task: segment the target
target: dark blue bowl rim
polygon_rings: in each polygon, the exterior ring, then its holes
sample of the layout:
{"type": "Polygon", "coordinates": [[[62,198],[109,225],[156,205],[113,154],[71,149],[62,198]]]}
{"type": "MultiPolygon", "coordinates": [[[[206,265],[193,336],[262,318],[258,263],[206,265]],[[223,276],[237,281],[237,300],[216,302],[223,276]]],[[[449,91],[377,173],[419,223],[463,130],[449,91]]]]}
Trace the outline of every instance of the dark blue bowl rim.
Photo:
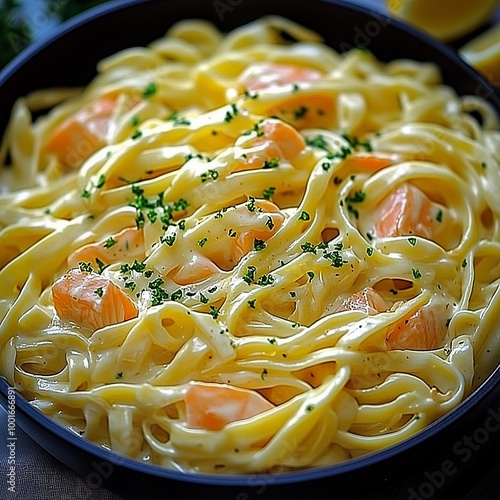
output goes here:
{"type": "MultiPolygon", "coordinates": [[[[251,485],[277,485],[311,481],[324,478],[333,478],[371,467],[399,456],[449,429],[455,424],[469,417],[477,407],[497,397],[500,389],[500,364],[481,385],[454,409],[435,421],[413,436],[398,444],[342,463],[329,466],[273,474],[251,475],[251,485]]],[[[145,474],[181,482],[205,484],[212,486],[246,486],[249,482],[249,475],[239,474],[225,475],[194,473],[186,473],[143,462],[121,455],[82,438],[45,415],[31,404],[16,391],[16,407],[29,419],[61,438],[70,445],[113,464],[145,474]]],[[[110,0],[87,11],[63,23],[54,30],[53,34],[35,42],[20,53],[0,71],[0,93],[4,84],[23,66],[38,54],[67,34],[103,16],[109,15],[116,11],[143,4],[154,3],[159,0],[110,0]]],[[[500,114],[500,94],[483,76],[461,59],[454,50],[438,42],[428,35],[395,19],[390,19],[390,23],[398,30],[408,33],[417,41],[430,46],[478,82],[490,101],[500,114]]],[[[334,5],[364,14],[375,13],[380,16],[386,15],[379,11],[343,0],[314,0],[318,2],[334,5]]],[[[4,377],[0,375],[0,405],[8,409],[8,393],[11,387],[4,377]]]]}

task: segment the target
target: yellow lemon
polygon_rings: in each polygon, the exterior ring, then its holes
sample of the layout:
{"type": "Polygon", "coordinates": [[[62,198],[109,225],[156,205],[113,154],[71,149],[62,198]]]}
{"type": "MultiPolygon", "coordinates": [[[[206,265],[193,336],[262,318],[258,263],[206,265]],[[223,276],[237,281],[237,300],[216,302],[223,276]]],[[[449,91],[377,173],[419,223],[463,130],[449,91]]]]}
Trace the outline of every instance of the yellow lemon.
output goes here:
{"type": "Polygon", "coordinates": [[[483,33],[474,38],[459,49],[459,53],[464,60],[480,72],[495,85],[500,88],[500,22],[483,33]]]}
{"type": "Polygon", "coordinates": [[[483,25],[492,15],[500,3],[500,0],[385,0],[388,11],[397,18],[424,31],[442,41],[451,41],[469,33],[483,25]]]}

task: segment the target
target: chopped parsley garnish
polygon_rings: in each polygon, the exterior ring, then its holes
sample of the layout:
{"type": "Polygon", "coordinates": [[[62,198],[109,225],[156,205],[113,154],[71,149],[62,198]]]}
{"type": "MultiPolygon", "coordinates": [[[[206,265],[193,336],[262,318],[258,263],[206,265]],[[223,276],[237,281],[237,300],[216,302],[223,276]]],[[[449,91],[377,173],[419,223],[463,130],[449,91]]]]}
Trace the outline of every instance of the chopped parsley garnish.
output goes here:
{"type": "Polygon", "coordinates": [[[116,376],[116,379],[122,379],[123,377],[123,372],[118,372],[116,376]]]}
{"type": "Polygon", "coordinates": [[[366,252],[368,256],[372,256],[374,252],[374,251],[373,247],[367,247],[366,252]]]}
{"type": "Polygon", "coordinates": [[[256,208],[255,202],[255,198],[253,197],[249,197],[249,203],[246,204],[247,209],[251,212],[255,212],[256,208]]]}
{"type": "Polygon", "coordinates": [[[264,162],[263,169],[267,169],[276,168],[279,166],[279,158],[277,157],[275,157],[270,160],[265,160],[264,162]]]}
{"type": "Polygon", "coordinates": [[[207,237],[205,237],[203,238],[198,241],[198,245],[201,247],[203,247],[206,243],[208,241],[207,237]]]}
{"type": "Polygon", "coordinates": [[[276,338],[272,337],[274,338],[269,338],[267,339],[269,343],[273,345],[277,345],[277,341],[276,338]]]}
{"type": "Polygon", "coordinates": [[[351,136],[347,134],[342,134],[342,136],[350,145],[352,149],[362,149],[370,153],[373,149],[370,142],[368,141],[360,141],[358,137],[354,136],[351,136]]]}
{"type": "Polygon", "coordinates": [[[364,201],[366,197],[366,193],[362,191],[356,191],[353,196],[349,196],[345,198],[346,203],[360,203],[364,201]]]}
{"type": "Polygon", "coordinates": [[[243,276],[243,280],[249,284],[251,284],[255,279],[256,267],[254,266],[248,266],[247,269],[247,273],[243,276]]]}
{"type": "Polygon", "coordinates": [[[131,136],[131,139],[135,140],[141,137],[143,134],[141,130],[137,129],[131,136]]]}
{"type": "Polygon", "coordinates": [[[214,306],[210,306],[210,313],[213,318],[213,319],[217,319],[218,315],[219,315],[220,309],[214,306]]]}
{"type": "Polygon", "coordinates": [[[410,245],[415,246],[417,242],[417,239],[415,237],[412,237],[408,238],[408,241],[410,245]]]}
{"type": "Polygon", "coordinates": [[[142,93],[142,97],[144,98],[148,98],[152,96],[157,93],[158,88],[157,84],[154,82],[149,82],[151,83],[147,84],[142,93]]]}
{"type": "Polygon", "coordinates": [[[274,187],[270,187],[264,190],[263,191],[263,198],[267,200],[270,200],[275,193],[276,188],[274,187]]]}
{"type": "Polygon", "coordinates": [[[202,294],[204,293],[200,293],[200,302],[204,304],[206,304],[210,301],[209,300],[205,295],[202,294]]]}
{"type": "Polygon", "coordinates": [[[316,274],[312,271],[308,271],[307,274],[309,278],[309,282],[311,282],[315,275],[316,274]]]}
{"type": "Polygon", "coordinates": [[[252,300],[248,300],[247,303],[248,304],[250,308],[255,309],[255,305],[256,299],[250,299],[252,300]]]}
{"type": "Polygon", "coordinates": [[[298,109],[294,110],[293,115],[295,120],[298,120],[304,118],[308,111],[308,108],[302,105],[298,109]]]}
{"type": "Polygon", "coordinates": [[[181,299],[182,299],[182,290],[179,289],[177,290],[171,294],[171,300],[173,301],[177,301],[181,299]]]}
{"type": "Polygon", "coordinates": [[[134,281],[128,281],[124,283],[125,288],[132,290],[130,291],[134,291],[136,289],[137,285],[134,281]]]}
{"type": "Polygon", "coordinates": [[[106,248],[110,248],[116,244],[117,242],[118,241],[113,238],[114,237],[110,237],[104,242],[103,247],[106,248]]]}
{"type": "Polygon", "coordinates": [[[465,268],[467,265],[467,261],[465,258],[462,262],[462,268],[465,268]]]}
{"type": "Polygon", "coordinates": [[[265,286],[270,285],[274,283],[274,279],[272,275],[268,274],[270,275],[261,275],[257,281],[257,285],[261,286],[265,286]]]}
{"type": "Polygon", "coordinates": [[[268,374],[268,373],[267,369],[263,369],[261,375],[261,379],[264,380],[268,374]]]}
{"type": "Polygon", "coordinates": [[[100,287],[98,288],[93,292],[97,295],[97,296],[102,297],[104,292],[103,293],[103,289],[104,288],[100,287]]]}
{"type": "Polygon", "coordinates": [[[436,220],[439,222],[442,222],[443,218],[443,211],[440,209],[439,209],[436,216],[436,220]]]}
{"type": "Polygon", "coordinates": [[[131,126],[135,127],[140,123],[140,119],[138,115],[134,115],[131,120],[131,126]]]}
{"type": "Polygon", "coordinates": [[[231,106],[231,110],[233,111],[227,111],[225,115],[224,121],[228,123],[238,114],[238,109],[236,105],[237,104],[232,103],[231,106]]]}
{"type": "Polygon", "coordinates": [[[228,236],[232,238],[236,237],[237,233],[238,232],[234,231],[231,227],[228,231],[228,236]]]}
{"type": "Polygon", "coordinates": [[[244,93],[244,97],[248,99],[257,99],[259,96],[258,92],[253,92],[253,93],[247,90],[244,93]]]}
{"type": "Polygon", "coordinates": [[[266,223],[266,226],[271,230],[273,229],[275,225],[271,216],[268,216],[266,223]]]}
{"type": "Polygon", "coordinates": [[[306,221],[310,220],[310,216],[308,212],[304,211],[303,210],[300,216],[299,215],[299,220],[306,221]]]}
{"type": "Polygon", "coordinates": [[[169,246],[173,246],[174,243],[176,239],[176,235],[175,234],[171,234],[173,235],[163,236],[160,239],[161,242],[166,244],[169,246]]]}
{"type": "Polygon", "coordinates": [[[205,182],[209,180],[214,180],[215,182],[219,176],[219,172],[216,170],[210,169],[206,172],[202,173],[200,177],[202,182],[205,182]]]}
{"type": "Polygon", "coordinates": [[[412,268],[412,274],[414,279],[418,279],[422,277],[422,275],[420,271],[418,269],[412,268]]]}
{"type": "Polygon", "coordinates": [[[266,246],[266,244],[264,240],[256,239],[254,239],[254,250],[259,251],[263,250],[266,246]]]}
{"type": "Polygon", "coordinates": [[[101,189],[104,185],[106,181],[106,176],[103,174],[101,174],[98,179],[96,184],[94,184],[92,180],[90,183],[90,187],[87,188],[82,191],[81,197],[86,199],[90,198],[92,189],[101,189]]]}
{"type": "Polygon", "coordinates": [[[103,174],[101,174],[98,179],[96,186],[95,184],[96,189],[101,189],[104,185],[106,181],[106,176],[103,174]]]}
{"type": "Polygon", "coordinates": [[[180,199],[170,204],[165,204],[163,198],[163,192],[158,193],[156,200],[150,200],[144,195],[144,191],[140,186],[133,184],[131,188],[134,199],[129,205],[136,209],[136,224],[138,228],[144,227],[146,216],[151,223],[156,222],[158,218],[162,223],[162,227],[165,231],[169,225],[173,225],[174,213],[185,210],[190,204],[184,199],[180,199]]]}
{"type": "Polygon", "coordinates": [[[312,253],[316,254],[316,246],[310,242],[306,242],[301,245],[301,248],[304,253],[312,253]]]}
{"type": "Polygon", "coordinates": [[[174,111],[167,119],[167,121],[171,121],[176,125],[184,125],[188,126],[192,123],[187,119],[183,117],[180,117],[177,111],[174,111]]]}

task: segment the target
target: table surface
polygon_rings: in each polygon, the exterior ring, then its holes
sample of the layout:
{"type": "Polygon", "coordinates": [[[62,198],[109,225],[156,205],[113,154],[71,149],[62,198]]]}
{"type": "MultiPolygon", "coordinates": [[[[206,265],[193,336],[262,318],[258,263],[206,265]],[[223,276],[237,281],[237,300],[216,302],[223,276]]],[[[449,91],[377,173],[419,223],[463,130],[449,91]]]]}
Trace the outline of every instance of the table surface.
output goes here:
{"type": "MultiPolygon", "coordinates": [[[[17,440],[15,460],[16,474],[16,493],[9,492],[6,476],[7,464],[6,448],[8,423],[6,411],[0,406],[0,499],[13,500],[58,500],[62,499],[83,500],[93,499],[102,500],[129,500],[122,496],[103,488],[90,488],[80,476],[44,450],[17,426],[15,430],[17,440]]],[[[398,485],[388,485],[385,489],[370,496],[365,500],[404,500],[448,498],[465,500],[490,499],[500,499],[500,432],[489,432],[486,440],[482,439],[480,445],[470,446],[470,459],[467,467],[456,474],[447,475],[444,481],[437,483],[436,471],[427,471],[427,481],[422,482],[422,475],[415,479],[415,484],[408,482],[402,487],[398,485]]],[[[47,20],[43,24],[39,23],[34,31],[35,39],[39,39],[49,35],[55,24],[52,20],[47,20]]],[[[384,0],[356,0],[352,2],[384,11],[384,0]]],[[[36,10],[42,2],[26,2],[29,6],[31,18],[36,20],[36,10]]],[[[500,21],[500,8],[494,18],[500,21]]]]}

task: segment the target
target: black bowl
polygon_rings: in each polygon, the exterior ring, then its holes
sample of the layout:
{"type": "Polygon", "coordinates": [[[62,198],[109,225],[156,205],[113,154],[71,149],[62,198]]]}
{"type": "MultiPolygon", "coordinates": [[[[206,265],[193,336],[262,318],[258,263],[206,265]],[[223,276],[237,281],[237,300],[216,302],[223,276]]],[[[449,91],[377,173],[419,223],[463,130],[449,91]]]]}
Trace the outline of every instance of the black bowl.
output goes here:
{"type": "MultiPolygon", "coordinates": [[[[405,442],[380,452],[334,466],[275,475],[227,476],[184,474],[143,463],[121,456],[82,439],[45,416],[16,393],[15,422],[45,449],[84,477],[87,482],[102,485],[127,497],[138,498],[148,497],[193,498],[200,496],[212,498],[251,499],[274,498],[278,495],[289,498],[302,498],[313,495],[318,498],[355,498],[372,493],[392,483],[407,493],[405,498],[429,498],[459,475],[473,458],[477,447],[489,439],[500,426],[500,367],[478,389],[454,410],[405,442]]],[[[268,14],[282,15],[319,32],[332,47],[342,51],[356,46],[368,48],[382,61],[405,57],[421,61],[434,61],[442,70],[444,81],[461,94],[480,95],[500,112],[500,97],[490,85],[452,51],[428,37],[382,14],[340,1],[303,0],[285,3],[281,0],[185,0],[176,3],[163,0],[118,0],[94,9],[64,24],[48,39],[30,47],[8,64],[0,74],[0,134],[2,134],[15,99],[41,87],[84,85],[95,75],[96,63],[103,58],[129,46],[144,45],[163,35],[169,26],[179,20],[193,17],[211,20],[224,32],[268,14]]],[[[11,402],[8,383],[0,377],[0,403],[7,409],[11,402]]]]}

